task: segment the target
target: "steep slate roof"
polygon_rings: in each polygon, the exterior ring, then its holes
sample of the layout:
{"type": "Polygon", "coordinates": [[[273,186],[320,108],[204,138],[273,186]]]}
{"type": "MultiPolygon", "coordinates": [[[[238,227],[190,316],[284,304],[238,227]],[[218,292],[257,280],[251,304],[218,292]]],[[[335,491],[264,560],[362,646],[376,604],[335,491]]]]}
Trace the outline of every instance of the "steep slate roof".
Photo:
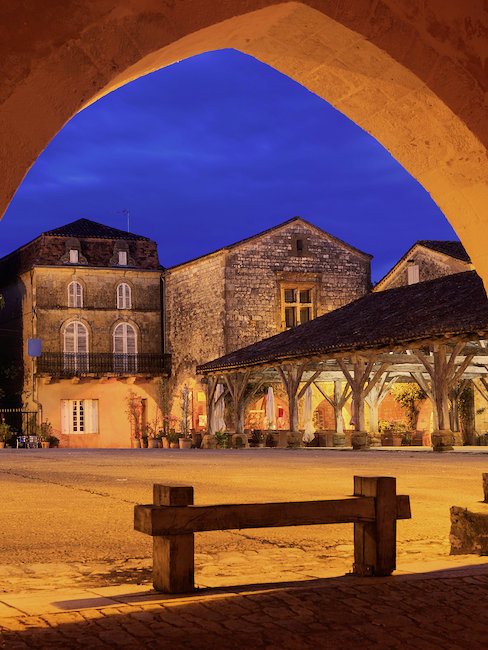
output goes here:
{"type": "Polygon", "coordinates": [[[482,281],[474,270],[423,282],[369,294],[345,306],[299,326],[241,349],[198,367],[196,371],[205,372],[243,367],[308,355],[340,353],[363,349],[372,349],[429,338],[436,335],[473,333],[488,330],[488,302],[482,281]]]}
{"type": "Polygon", "coordinates": [[[416,244],[420,245],[462,261],[471,262],[470,258],[460,241],[427,240],[418,240],[416,244]]]}
{"type": "Polygon", "coordinates": [[[48,236],[60,236],[82,238],[113,239],[126,240],[149,240],[149,238],[104,225],[88,219],[83,218],[43,233],[48,236]]]}
{"type": "Polygon", "coordinates": [[[231,250],[235,248],[287,226],[295,222],[300,222],[324,235],[331,240],[358,255],[368,260],[372,260],[373,256],[358,249],[309,222],[298,216],[294,217],[268,229],[213,251],[165,269],[169,271],[197,261],[220,252],[231,250]]]}
{"type": "Polygon", "coordinates": [[[81,219],[46,232],[0,259],[0,285],[4,285],[10,282],[18,275],[36,266],[75,266],[81,268],[95,267],[106,268],[135,268],[139,270],[156,270],[160,271],[164,268],[159,264],[156,243],[148,238],[114,228],[86,219],[81,219]],[[129,254],[135,261],[135,266],[120,267],[109,264],[113,255],[115,241],[126,240],[129,248],[129,254]],[[66,251],[66,242],[72,237],[80,240],[81,246],[81,252],[87,261],[87,265],[79,264],[71,265],[64,263],[61,259],[66,251]]]}

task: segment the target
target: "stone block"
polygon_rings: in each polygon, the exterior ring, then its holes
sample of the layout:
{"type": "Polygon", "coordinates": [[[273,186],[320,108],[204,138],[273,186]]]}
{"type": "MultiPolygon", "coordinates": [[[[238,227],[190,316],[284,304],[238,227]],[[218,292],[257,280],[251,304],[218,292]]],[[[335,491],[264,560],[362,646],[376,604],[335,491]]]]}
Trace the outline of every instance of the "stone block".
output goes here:
{"type": "Polygon", "coordinates": [[[465,554],[488,555],[488,505],[479,503],[473,505],[470,509],[452,506],[450,510],[451,525],[450,536],[450,555],[461,554],[465,554]]]}
{"type": "Polygon", "coordinates": [[[201,448],[204,449],[217,449],[217,440],[214,434],[205,434],[202,439],[201,448]]]}
{"type": "Polygon", "coordinates": [[[247,435],[243,434],[232,434],[231,440],[231,444],[233,449],[238,449],[249,448],[249,445],[247,435]]]}

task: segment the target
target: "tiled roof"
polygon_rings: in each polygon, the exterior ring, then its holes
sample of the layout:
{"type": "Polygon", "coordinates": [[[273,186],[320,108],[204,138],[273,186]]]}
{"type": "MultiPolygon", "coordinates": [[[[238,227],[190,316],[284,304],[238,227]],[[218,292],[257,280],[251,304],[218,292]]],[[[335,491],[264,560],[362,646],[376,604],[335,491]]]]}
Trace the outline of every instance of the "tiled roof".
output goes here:
{"type": "Polygon", "coordinates": [[[88,219],[82,218],[42,234],[49,236],[63,236],[81,238],[113,239],[132,240],[148,240],[148,238],[125,231],[104,225],[88,219]]]}
{"type": "Polygon", "coordinates": [[[471,261],[469,256],[460,241],[425,240],[419,240],[415,243],[417,244],[460,260],[467,262],[471,261]]]}
{"type": "Polygon", "coordinates": [[[243,367],[315,354],[342,353],[360,349],[373,349],[425,339],[438,335],[472,333],[488,330],[488,302],[481,279],[473,270],[423,282],[369,294],[347,305],[304,324],[226,355],[208,363],[199,366],[196,370],[203,372],[243,367]]]}

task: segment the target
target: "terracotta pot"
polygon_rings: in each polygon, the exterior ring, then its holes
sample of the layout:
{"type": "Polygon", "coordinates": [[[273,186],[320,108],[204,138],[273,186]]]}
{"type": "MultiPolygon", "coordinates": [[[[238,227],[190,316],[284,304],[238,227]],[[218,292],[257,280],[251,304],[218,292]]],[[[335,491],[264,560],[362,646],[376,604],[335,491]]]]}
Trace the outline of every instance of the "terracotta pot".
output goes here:
{"type": "Polygon", "coordinates": [[[50,447],[50,443],[45,441],[41,441],[41,448],[46,449],[44,448],[48,448],[50,447]]]}
{"type": "Polygon", "coordinates": [[[155,438],[149,437],[148,440],[148,448],[157,448],[158,446],[158,442],[155,438]]]}
{"type": "Polygon", "coordinates": [[[175,442],[170,442],[172,443],[169,443],[170,448],[173,449],[177,449],[179,446],[179,444],[175,442]]]}
{"type": "Polygon", "coordinates": [[[167,438],[165,437],[163,437],[162,440],[162,447],[166,449],[170,448],[169,447],[169,442],[167,438]]]}
{"type": "Polygon", "coordinates": [[[191,439],[187,438],[180,438],[179,441],[179,448],[182,449],[190,449],[191,447],[191,439]]]}
{"type": "Polygon", "coordinates": [[[137,438],[133,440],[133,448],[141,448],[141,443],[140,439],[137,438]]]}
{"type": "Polygon", "coordinates": [[[392,446],[397,447],[403,446],[402,445],[403,436],[400,434],[393,434],[392,437],[392,446]]]}

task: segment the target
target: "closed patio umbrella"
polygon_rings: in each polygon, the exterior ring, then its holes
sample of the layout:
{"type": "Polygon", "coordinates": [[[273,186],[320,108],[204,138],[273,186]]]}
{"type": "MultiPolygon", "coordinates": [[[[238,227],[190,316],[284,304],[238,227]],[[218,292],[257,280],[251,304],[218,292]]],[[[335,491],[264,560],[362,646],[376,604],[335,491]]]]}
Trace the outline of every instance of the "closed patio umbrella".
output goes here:
{"type": "MultiPolygon", "coordinates": [[[[213,433],[224,432],[226,429],[226,424],[224,418],[225,409],[224,398],[223,398],[216,404],[215,411],[213,421],[213,433]]],[[[224,390],[223,384],[218,384],[215,394],[214,400],[217,401],[222,394],[224,390]]]]}
{"type": "Polygon", "coordinates": [[[272,429],[276,429],[276,423],[274,403],[274,397],[273,388],[270,386],[268,389],[266,404],[266,417],[268,428],[272,429]]]}
{"type": "Polygon", "coordinates": [[[313,413],[312,394],[312,390],[310,385],[305,392],[304,401],[303,417],[304,421],[304,434],[302,438],[303,442],[311,442],[315,437],[315,432],[316,430],[313,424],[313,413]]]}

